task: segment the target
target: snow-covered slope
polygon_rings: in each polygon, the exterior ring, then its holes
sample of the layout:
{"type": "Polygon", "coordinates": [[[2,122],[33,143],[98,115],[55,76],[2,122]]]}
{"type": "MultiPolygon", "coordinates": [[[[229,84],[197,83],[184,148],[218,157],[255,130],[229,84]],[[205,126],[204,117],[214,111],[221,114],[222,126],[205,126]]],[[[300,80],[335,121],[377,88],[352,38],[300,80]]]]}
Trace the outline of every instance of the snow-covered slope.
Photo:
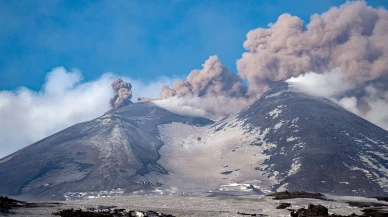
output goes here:
{"type": "Polygon", "coordinates": [[[255,131],[259,129],[267,133],[264,139],[265,143],[258,142],[254,145],[273,144],[273,148],[266,151],[271,157],[263,163],[264,171],[279,182],[275,189],[303,190],[344,195],[388,195],[388,132],[357,116],[327,99],[308,95],[292,89],[285,83],[280,83],[239,114],[237,119],[242,120],[255,131]]]}

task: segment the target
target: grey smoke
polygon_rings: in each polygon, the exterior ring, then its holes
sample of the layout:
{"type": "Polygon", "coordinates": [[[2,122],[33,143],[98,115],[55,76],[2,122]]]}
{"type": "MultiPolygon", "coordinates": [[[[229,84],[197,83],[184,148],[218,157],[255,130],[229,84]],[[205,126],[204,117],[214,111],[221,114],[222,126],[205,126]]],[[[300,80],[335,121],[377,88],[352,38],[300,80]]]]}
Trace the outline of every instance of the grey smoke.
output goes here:
{"type": "Polygon", "coordinates": [[[185,80],[178,80],[171,87],[163,86],[161,91],[160,98],[161,101],[155,102],[158,104],[176,113],[197,116],[205,116],[214,119],[219,119],[224,117],[241,109],[254,99],[247,96],[247,87],[244,83],[244,80],[236,74],[231,72],[226,66],[225,67],[217,56],[210,56],[201,67],[203,68],[191,71],[185,80]]]}
{"type": "Polygon", "coordinates": [[[378,125],[388,129],[388,117],[381,118],[381,114],[387,115],[388,107],[388,11],[383,8],[374,8],[367,5],[365,1],[349,1],[338,7],[331,8],[325,13],[312,15],[309,23],[305,24],[303,20],[298,17],[287,14],[282,14],[275,23],[270,23],[267,28],[258,28],[247,32],[247,38],[243,45],[247,50],[237,62],[238,75],[231,72],[223,65],[217,56],[212,56],[206,61],[201,70],[193,70],[185,80],[177,81],[172,87],[164,86],[160,95],[161,99],[167,99],[171,100],[180,98],[178,104],[188,106],[198,113],[198,109],[219,117],[236,112],[254,100],[271,87],[272,82],[284,81],[293,77],[299,88],[306,92],[331,98],[346,108],[378,125]],[[223,97],[219,109],[216,104],[215,97],[223,97]],[[304,74],[311,83],[305,82],[304,74]]]}
{"type": "Polygon", "coordinates": [[[113,108],[118,108],[132,103],[130,99],[131,99],[132,95],[132,89],[131,91],[132,86],[130,83],[126,82],[125,82],[121,79],[116,79],[111,85],[114,91],[114,95],[113,98],[110,99],[110,103],[113,108]]]}
{"type": "Polygon", "coordinates": [[[225,66],[222,63],[217,56],[210,56],[205,62],[202,69],[198,70],[194,70],[189,73],[186,80],[182,81],[176,81],[172,87],[165,86],[163,87],[160,95],[161,99],[168,98],[174,96],[184,96],[189,94],[196,95],[200,97],[205,96],[217,96],[240,97],[246,95],[246,86],[244,86],[242,78],[235,74],[230,72],[230,70],[225,66]]]}
{"type": "Polygon", "coordinates": [[[352,1],[344,4],[339,7],[334,7],[321,15],[316,14],[312,15],[310,21],[306,27],[300,18],[286,14],[281,15],[275,23],[269,24],[269,28],[260,28],[250,31],[247,35],[247,39],[244,43],[244,47],[248,50],[237,63],[239,73],[249,84],[251,94],[260,94],[265,87],[269,85],[271,81],[279,81],[298,76],[307,72],[325,73],[335,68],[340,68],[348,80],[355,84],[374,81],[388,74],[388,31],[388,11],[382,8],[376,9],[369,6],[363,1],[352,1]]]}

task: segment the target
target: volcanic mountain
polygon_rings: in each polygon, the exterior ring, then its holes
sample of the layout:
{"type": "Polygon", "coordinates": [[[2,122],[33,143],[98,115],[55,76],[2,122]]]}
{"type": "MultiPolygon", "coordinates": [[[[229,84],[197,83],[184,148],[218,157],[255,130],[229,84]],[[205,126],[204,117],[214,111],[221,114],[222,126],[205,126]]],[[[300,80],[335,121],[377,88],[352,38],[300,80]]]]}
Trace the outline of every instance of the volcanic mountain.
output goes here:
{"type": "Polygon", "coordinates": [[[11,195],[22,194],[45,198],[71,191],[87,191],[123,188],[128,188],[138,185],[132,178],[137,175],[142,175],[154,171],[159,174],[165,174],[169,172],[156,162],[160,157],[158,150],[163,144],[159,139],[158,125],[174,122],[197,126],[213,123],[212,121],[202,118],[183,117],[169,112],[150,103],[135,103],[109,112],[94,120],[78,124],[68,128],[18,151],[0,160],[0,194],[11,195]]]}
{"type": "Polygon", "coordinates": [[[82,192],[120,188],[128,192],[137,192],[149,189],[155,193],[185,193],[205,192],[209,193],[232,192],[259,193],[283,190],[301,190],[341,195],[382,196],[388,195],[388,132],[359,117],[327,99],[309,95],[292,88],[286,83],[279,83],[241,112],[217,122],[202,118],[181,116],[168,111],[151,102],[131,104],[121,108],[113,110],[94,120],[75,125],[16,152],[0,160],[0,194],[11,195],[20,194],[50,198],[54,195],[62,195],[68,192],[82,192]]]}

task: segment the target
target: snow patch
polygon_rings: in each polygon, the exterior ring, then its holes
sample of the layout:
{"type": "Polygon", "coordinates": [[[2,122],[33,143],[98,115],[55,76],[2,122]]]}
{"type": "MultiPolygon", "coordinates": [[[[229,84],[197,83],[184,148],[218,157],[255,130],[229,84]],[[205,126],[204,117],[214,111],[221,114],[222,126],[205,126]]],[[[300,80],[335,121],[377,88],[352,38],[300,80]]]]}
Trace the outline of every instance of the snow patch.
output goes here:
{"type": "Polygon", "coordinates": [[[265,98],[266,99],[274,97],[279,96],[284,93],[282,92],[284,91],[281,91],[279,92],[267,95],[265,98]]]}
{"type": "Polygon", "coordinates": [[[267,113],[268,115],[274,119],[278,117],[279,117],[279,116],[282,112],[281,108],[285,107],[284,105],[280,105],[278,106],[273,110],[267,113]]]}
{"type": "Polygon", "coordinates": [[[278,192],[282,192],[287,190],[288,183],[286,183],[282,184],[282,185],[278,187],[276,191],[278,192]]]}
{"type": "Polygon", "coordinates": [[[348,186],[349,182],[338,182],[341,184],[347,184],[348,186]]]}
{"type": "Polygon", "coordinates": [[[274,126],[273,130],[274,129],[275,130],[281,129],[279,128],[283,125],[284,121],[282,121],[278,123],[274,126]]]}
{"type": "Polygon", "coordinates": [[[375,159],[370,156],[366,155],[359,155],[360,160],[363,162],[365,167],[368,168],[369,173],[368,171],[369,176],[367,176],[369,179],[375,182],[380,185],[380,187],[385,191],[383,192],[388,192],[388,170],[387,165],[383,165],[378,163],[375,159]]]}
{"type": "Polygon", "coordinates": [[[287,176],[288,177],[295,174],[299,171],[300,171],[301,165],[300,161],[300,157],[293,159],[293,164],[292,162],[291,168],[288,173],[287,176]]]}
{"type": "Polygon", "coordinates": [[[296,140],[300,138],[298,137],[294,137],[292,136],[286,139],[287,142],[291,142],[296,140]]]}
{"type": "Polygon", "coordinates": [[[370,138],[365,136],[365,139],[375,144],[379,144],[379,142],[375,140],[371,139],[370,138]]]}

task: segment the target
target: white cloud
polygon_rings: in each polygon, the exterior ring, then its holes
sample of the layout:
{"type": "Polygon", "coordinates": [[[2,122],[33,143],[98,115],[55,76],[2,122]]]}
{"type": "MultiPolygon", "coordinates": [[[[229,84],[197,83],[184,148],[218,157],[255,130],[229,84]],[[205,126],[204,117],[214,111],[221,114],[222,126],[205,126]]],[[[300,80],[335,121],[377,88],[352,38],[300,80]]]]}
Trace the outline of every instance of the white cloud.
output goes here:
{"type": "MultiPolygon", "coordinates": [[[[0,158],[41,139],[77,123],[93,119],[101,115],[110,109],[109,100],[113,95],[113,91],[111,87],[111,82],[119,77],[111,73],[106,73],[96,80],[87,82],[82,82],[82,75],[78,70],[68,71],[62,67],[58,67],[49,72],[46,77],[46,82],[40,91],[34,91],[24,87],[21,87],[14,91],[0,91],[0,158]]],[[[163,84],[171,85],[175,79],[171,79],[164,77],[152,82],[145,82],[127,77],[122,77],[123,80],[131,82],[133,86],[134,97],[132,101],[136,101],[138,96],[145,96],[157,97],[163,84]]]]}
{"type": "Polygon", "coordinates": [[[196,117],[205,117],[212,118],[212,116],[205,110],[200,106],[201,104],[201,99],[198,97],[193,97],[189,96],[181,97],[175,96],[170,98],[154,101],[152,102],[155,103],[155,104],[171,112],[176,114],[181,115],[196,117]]]}
{"type": "Polygon", "coordinates": [[[236,113],[251,103],[252,99],[241,97],[217,96],[202,96],[200,97],[194,94],[189,94],[180,97],[176,96],[165,99],[154,101],[154,103],[163,108],[171,112],[176,114],[196,117],[203,117],[214,120],[219,120],[231,114],[236,113]]]}
{"type": "Polygon", "coordinates": [[[323,74],[319,74],[312,72],[307,73],[303,75],[299,75],[298,77],[293,77],[285,81],[291,85],[291,86],[301,90],[310,94],[322,97],[332,97],[345,92],[355,87],[347,80],[343,73],[338,69],[323,74]]]}
{"type": "Polygon", "coordinates": [[[360,89],[360,88],[353,84],[351,80],[347,79],[340,70],[334,70],[323,74],[319,74],[312,72],[306,73],[305,75],[301,75],[297,77],[293,77],[285,81],[290,84],[290,86],[312,95],[328,98],[337,103],[346,109],[352,112],[382,128],[388,130],[388,91],[380,90],[374,87],[372,84],[360,89]],[[361,92],[366,92],[362,95],[350,96],[345,96],[348,91],[348,95],[353,92],[361,92]],[[359,91],[353,91],[357,89],[359,91]]]}

